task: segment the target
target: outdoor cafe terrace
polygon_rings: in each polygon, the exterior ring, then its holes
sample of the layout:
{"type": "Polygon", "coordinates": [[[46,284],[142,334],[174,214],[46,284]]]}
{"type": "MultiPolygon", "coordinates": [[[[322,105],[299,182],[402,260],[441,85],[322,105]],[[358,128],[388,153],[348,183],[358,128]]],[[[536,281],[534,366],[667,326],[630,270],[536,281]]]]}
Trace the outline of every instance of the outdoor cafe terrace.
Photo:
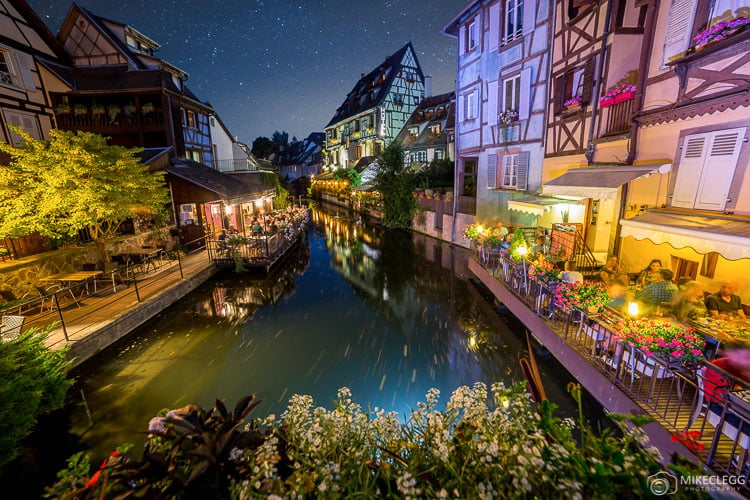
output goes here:
{"type": "Polygon", "coordinates": [[[620,411],[613,395],[609,402],[602,400],[619,390],[671,434],[671,441],[684,444],[687,457],[691,453],[712,470],[721,475],[743,476],[745,480],[744,494],[750,494],[746,485],[750,467],[744,467],[750,460],[750,391],[747,384],[712,366],[713,372],[719,372],[743,390],[731,390],[725,399],[709,408],[704,389],[708,389],[702,368],[713,358],[722,342],[739,337],[747,342],[747,330],[743,324],[735,323],[721,332],[721,324],[692,323],[684,325],[663,317],[643,318],[636,319],[603,305],[608,299],[601,300],[592,307],[590,298],[577,301],[554,280],[547,279],[541,274],[530,274],[525,258],[517,261],[502,255],[482,252],[481,246],[474,248],[470,268],[481,281],[520,318],[538,339],[556,356],[563,357],[557,337],[576,358],[572,363],[589,368],[575,370],[578,374],[589,373],[578,380],[588,389],[608,396],[597,399],[610,411],[620,411]],[[608,383],[611,389],[602,388],[601,382],[608,383]],[[662,334],[667,341],[659,341],[662,334]]]}

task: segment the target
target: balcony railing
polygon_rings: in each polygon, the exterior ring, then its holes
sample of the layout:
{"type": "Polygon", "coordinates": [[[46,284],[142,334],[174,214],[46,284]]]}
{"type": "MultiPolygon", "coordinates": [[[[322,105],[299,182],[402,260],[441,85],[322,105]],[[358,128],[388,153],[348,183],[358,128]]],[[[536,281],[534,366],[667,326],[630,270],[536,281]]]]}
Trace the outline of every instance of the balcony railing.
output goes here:
{"type": "Polygon", "coordinates": [[[251,172],[258,171],[257,167],[246,159],[220,159],[215,161],[217,170],[224,172],[251,172]]]}
{"type": "MultiPolygon", "coordinates": [[[[731,392],[722,400],[709,405],[712,391],[703,375],[705,363],[676,365],[653,355],[648,355],[633,345],[619,342],[616,337],[617,325],[628,320],[609,308],[603,313],[592,313],[576,309],[571,312],[564,312],[554,306],[553,299],[556,283],[531,280],[526,274],[526,264],[507,259],[491,248],[480,246],[473,249],[475,257],[487,273],[482,279],[497,279],[531,311],[545,322],[549,329],[559,336],[584,360],[592,365],[647,413],[688,447],[706,466],[719,474],[739,478],[737,488],[745,495],[749,495],[748,479],[750,468],[745,465],[750,445],[750,391],[731,392]]],[[[710,364],[710,370],[723,375],[731,388],[733,382],[742,386],[742,382],[710,364]]]]}
{"type": "Polygon", "coordinates": [[[635,99],[630,99],[614,104],[603,109],[603,113],[606,115],[605,124],[603,131],[602,136],[612,136],[626,133],[630,131],[630,121],[634,111],[635,99]]]}
{"type": "Polygon", "coordinates": [[[67,113],[56,113],[57,125],[62,128],[79,127],[128,127],[139,126],[160,125],[164,124],[164,116],[161,110],[155,110],[144,113],[137,110],[131,113],[127,114],[121,111],[117,113],[105,111],[101,113],[92,113],[90,110],[85,113],[77,113],[73,110],[67,113]]]}

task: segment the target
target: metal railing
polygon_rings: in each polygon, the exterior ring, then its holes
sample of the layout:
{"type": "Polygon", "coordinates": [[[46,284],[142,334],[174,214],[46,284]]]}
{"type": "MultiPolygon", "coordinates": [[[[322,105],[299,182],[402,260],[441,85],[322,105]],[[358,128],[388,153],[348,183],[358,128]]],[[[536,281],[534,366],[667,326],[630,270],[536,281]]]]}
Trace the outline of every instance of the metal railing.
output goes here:
{"type": "MultiPolygon", "coordinates": [[[[130,262],[98,276],[70,286],[50,285],[46,289],[41,286],[36,287],[39,292],[38,296],[14,302],[0,307],[0,315],[25,315],[23,331],[33,328],[45,329],[52,326],[47,338],[46,346],[54,348],[84,338],[91,328],[103,322],[103,317],[108,317],[103,312],[115,306],[123,310],[158,294],[164,289],[164,282],[184,280],[183,259],[179,251],[162,252],[154,258],[145,260],[137,264],[130,262]]],[[[197,241],[197,249],[194,253],[205,249],[205,236],[197,241]]]]}
{"type": "Polygon", "coordinates": [[[258,171],[257,166],[252,163],[247,159],[220,159],[215,161],[216,169],[222,172],[254,172],[258,171]]]}
{"type": "Polygon", "coordinates": [[[744,495],[750,493],[747,483],[750,468],[744,465],[750,461],[750,390],[740,396],[734,392],[710,405],[710,391],[705,391],[702,374],[706,366],[725,377],[727,384],[748,385],[709,363],[675,364],[656,356],[649,356],[638,348],[617,340],[616,332],[619,324],[628,320],[609,308],[605,313],[591,313],[577,309],[565,312],[555,307],[553,299],[557,283],[529,280],[524,262],[516,262],[499,255],[474,249],[474,256],[492,276],[500,281],[535,314],[543,319],[549,328],[557,334],[585,360],[591,364],[666,429],[682,440],[706,466],[718,473],[740,477],[744,495]]]}

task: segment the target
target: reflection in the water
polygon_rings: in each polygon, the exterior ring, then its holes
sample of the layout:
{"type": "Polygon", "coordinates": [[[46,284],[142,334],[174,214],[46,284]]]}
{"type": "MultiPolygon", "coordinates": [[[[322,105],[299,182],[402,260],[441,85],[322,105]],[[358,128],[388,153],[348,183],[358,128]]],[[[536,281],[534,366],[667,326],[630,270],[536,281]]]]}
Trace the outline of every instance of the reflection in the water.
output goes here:
{"type": "MultiPolygon", "coordinates": [[[[82,405],[76,409],[73,429],[98,456],[105,456],[119,443],[136,441],[150,418],[164,408],[174,408],[191,402],[209,407],[217,396],[232,402],[251,392],[264,401],[257,414],[282,413],[291,394],[311,394],[319,405],[327,405],[343,385],[351,388],[356,400],[366,408],[378,407],[404,414],[434,386],[446,397],[460,385],[522,380],[516,356],[524,347],[493,308],[467,280],[466,253],[430,238],[399,231],[387,231],[356,218],[315,209],[307,237],[299,251],[279,272],[261,280],[228,272],[203,285],[123,343],[89,365],[78,375],[95,424],[90,426],[82,405]]],[[[562,400],[564,381],[558,376],[546,376],[545,383],[557,386],[547,391],[562,400]]]]}

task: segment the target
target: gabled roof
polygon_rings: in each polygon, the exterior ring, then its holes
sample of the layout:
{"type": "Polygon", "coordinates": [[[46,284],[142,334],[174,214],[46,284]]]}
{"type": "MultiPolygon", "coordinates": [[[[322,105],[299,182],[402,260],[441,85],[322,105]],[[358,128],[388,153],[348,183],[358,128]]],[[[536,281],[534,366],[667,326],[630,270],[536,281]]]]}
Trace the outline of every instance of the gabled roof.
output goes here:
{"type": "Polygon", "coordinates": [[[397,136],[396,140],[403,145],[405,149],[411,149],[439,145],[446,145],[447,139],[447,131],[454,128],[455,112],[455,92],[450,92],[422,99],[397,136]],[[435,135],[430,132],[431,124],[442,124],[441,132],[435,135]],[[410,138],[409,129],[415,127],[420,127],[420,134],[415,138],[410,138]],[[437,111],[440,107],[444,108],[440,115],[437,111]],[[427,113],[432,109],[432,115],[428,118],[427,113]]]}
{"type": "MultiPolygon", "coordinates": [[[[10,5],[19,12],[33,29],[37,35],[41,38],[60,60],[67,62],[68,55],[62,46],[47,26],[38,16],[32,7],[24,0],[10,0],[10,5]]],[[[23,50],[30,51],[37,57],[43,52],[35,50],[33,42],[23,50]]]]}
{"type": "Polygon", "coordinates": [[[388,57],[384,62],[369,73],[361,77],[347,96],[344,102],[338,109],[326,127],[330,126],[343,120],[378,106],[383,102],[398,72],[398,68],[406,53],[410,50],[416,63],[419,80],[424,81],[424,77],[411,42],[409,42],[396,52],[388,57]],[[384,73],[386,77],[384,81],[378,81],[384,73]]]}
{"type": "Polygon", "coordinates": [[[238,179],[237,177],[228,175],[197,162],[185,159],[172,159],[169,166],[164,168],[167,172],[179,178],[213,193],[223,200],[231,200],[247,196],[252,195],[258,192],[258,188],[250,185],[238,179]]]}

